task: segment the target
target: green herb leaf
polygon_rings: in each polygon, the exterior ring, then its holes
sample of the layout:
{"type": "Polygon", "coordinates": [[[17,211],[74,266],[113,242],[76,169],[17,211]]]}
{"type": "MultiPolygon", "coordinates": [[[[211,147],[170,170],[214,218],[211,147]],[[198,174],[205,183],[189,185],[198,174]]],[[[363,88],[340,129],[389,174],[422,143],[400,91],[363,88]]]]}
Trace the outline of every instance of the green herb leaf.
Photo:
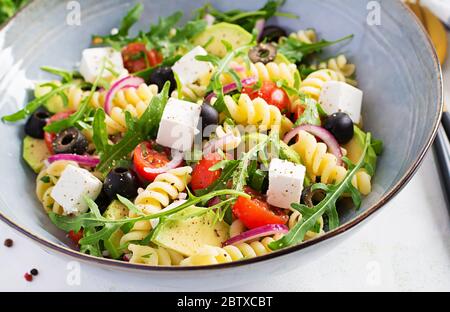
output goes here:
{"type": "Polygon", "coordinates": [[[307,124],[312,125],[320,126],[321,124],[320,113],[319,115],[318,106],[319,104],[314,100],[308,97],[307,96],[303,102],[304,107],[305,105],[305,110],[295,123],[296,126],[307,124]]]}
{"type": "Polygon", "coordinates": [[[142,14],[144,8],[142,4],[141,3],[137,3],[126,15],[121,22],[118,33],[118,35],[124,37],[128,35],[129,31],[134,24],[139,20],[142,14]]]}
{"type": "Polygon", "coordinates": [[[12,122],[16,122],[25,118],[30,115],[51,98],[54,96],[59,94],[73,85],[73,83],[67,83],[69,84],[64,84],[59,87],[55,88],[51,91],[44,95],[35,99],[27,104],[26,107],[20,110],[13,114],[1,117],[3,121],[12,122]]]}
{"type": "Polygon", "coordinates": [[[128,128],[121,141],[114,145],[109,145],[105,121],[105,113],[98,109],[94,117],[93,132],[93,140],[100,158],[100,162],[96,169],[103,174],[106,174],[109,170],[115,166],[118,161],[128,158],[130,154],[138,144],[147,139],[156,137],[163,111],[168,99],[168,94],[170,86],[170,82],[166,82],[161,93],[153,97],[147,108],[138,121],[134,121],[129,117],[127,118],[128,128]]]}
{"type": "Polygon", "coordinates": [[[74,72],[72,72],[65,70],[51,67],[47,66],[42,66],[41,69],[42,70],[61,77],[63,83],[68,83],[73,81],[74,76],[74,72]]]}
{"type": "Polygon", "coordinates": [[[352,179],[358,170],[362,168],[365,162],[365,158],[371,142],[371,134],[367,132],[363,153],[361,158],[356,166],[349,163],[349,169],[345,178],[339,183],[335,185],[330,185],[318,184],[313,186],[312,190],[320,188],[326,192],[325,198],[318,204],[311,208],[305,209],[305,205],[300,205],[296,203],[292,204],[292,208],[298,210],[302,213],[302,219],[281,239],[269,244],[269,246],[273,251],[300,243],[304,238],[307,231],[313,229],[318,220],[322,215],[327,214],[330,229],[336,228],[339,224],[339,221],[336,209],[336,201],[345,193],[350,192],[350,193],[355,204],[359,205],[361,196],[351,184],[352,179]]]}
{"type": "Polygon", "coordinates": [[[334,41],[329,41],[323,40],[319,42],[310,44],[301,41],[295,37],[291,37],[283,38],[278,47],[278,52],[283,55],[287,57],[289,61],[299,64],[303,59],[304,57],[314,53],[320,52],[322,49],[333,45],[353,38],[353,34],[334,41]]]}
{"type": "Polygon", "coordinates": [[[90,92],[88,96],[82,99],[80,106],[76,112],[65,119],[53,122],[43,128],[47,132],[56,133],[68,128],[75,126],[76,123],[81,120],[84,119],[89,112],[89,106],[93,96],[97,88],[99,82],[104,72],[107,60],[108,59],[104,58],[101,65],[99,73],[91,88],[90,92]]]}
{"type": "Polygon", "coordinates": [[[219,11],[210,4],[209,3],[204,6],[196,11],[196,18],[201,21],[207,13],[215,17],[217,23],[221,22],[225,22],[235,24],[240,26],[246,30],[251,33],[255,27],[256,22],[260,19],[267,20],[274,16],[282,16],[296,18],[298,17],[292,14],[282,13],[278,12],[279,8],[285,3],[285,0],[268,0],[265,5],[258,10],[254,11],[231,10],[223,12],[219,11]]]}

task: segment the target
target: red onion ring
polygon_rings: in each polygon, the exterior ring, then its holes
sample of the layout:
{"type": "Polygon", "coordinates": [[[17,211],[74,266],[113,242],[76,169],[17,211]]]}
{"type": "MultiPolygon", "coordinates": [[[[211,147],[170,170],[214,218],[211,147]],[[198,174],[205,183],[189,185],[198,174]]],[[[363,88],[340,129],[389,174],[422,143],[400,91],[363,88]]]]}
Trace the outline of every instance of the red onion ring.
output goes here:
{"type": "Polygon", "coordinates": [[[211,153],[215,152],[220,148],[226,144],[231,142],[231,140],[235,139],[235,136],[231,133],[227,133],[226,135],[220,138],[211,140],[206,143],[203,149],[203,155],[207,155],[211,153]]]}
{"type": "MultiPolygon", "coordinates": [[[[237,84],[233,82],[223,87],[223,90],[224,94],[225,94],[229,93],[238,89],[237,84]]],[[[246,87],[255,84],[257,81],[258,80],[254,77],[247,77],[249,78],[242,79],[241,84],[242,82],[242,86],[246,87]]],[[[213,92],[206,96],[205,101],[208,103],[210,103],[213,97],[216,97],[216,94],[213,92]]]]}
{"type": "Polygon", "coordinates": [[[242,243],[262,237],[269,236],[276,234],[285,234],[289,232],[289,228],[285,225],[279,224],[269,224],[252,229],[242,233],[241,234],[231,238],[224,243],[224,246],[242,243]]]}
{"type": "Polygon", "coordinates": [[[214,23],[216,19],[215,17],[208,13],[204,16],[204,20],[207,22],[207,26],[212,26],[214,23]]]}
{"type": "Polygon", "coordinates": [[[145,168],[143,170],[147,173],[159,174],[167,172],[169,170],[176,168],[180,166],[182,162],[185,154],[176,150],[172,150],[172,158],[170,162],[165,165],[166,166],[156,168],[144,167],[145,168]]]}
{"type": "Polygon", "coordinates": [[[100,162],[100,159],[97,157],[87,155],[67,154],[56,154],[49,157],[48,160],[49,163],[52,163],[56,161],[63,160],[72,161],[76,162],[81,165],[85,166],[94,167],[100,162]]]}
{"type": "Polygon", "coordinates": [[[338,165],[342,165],[342,151],[339,144],[333,135],[329,131],[324,128],[319,126],[309,125],[300,125],[287,133],[283,139],[283,141],[287,144],[302,130],[307,132],[322,140],[328,147],[330,151],[337,159],[338,165]]]}
{"type": "Polygon", "coordinates": [[[255,29],[256,29],[258,34],[257,37],[257,41],[259,42],[261,38],[265,24],[265,22],[266,22],[264,18],[260,18],[262,19],[258,19],[255,24],[255,29]]]}
{"type": "Polygon", "coordinates": [[[111,87],[107,93],[105,99],[104,108],[105,112],[109,115],[112,107],[112,101],[116,92],[124,88],[129,88],[131,87],[136,88],[140,85],[145,82],[142,78],[133,76],[127,76],[115,82],[111,87]]]}

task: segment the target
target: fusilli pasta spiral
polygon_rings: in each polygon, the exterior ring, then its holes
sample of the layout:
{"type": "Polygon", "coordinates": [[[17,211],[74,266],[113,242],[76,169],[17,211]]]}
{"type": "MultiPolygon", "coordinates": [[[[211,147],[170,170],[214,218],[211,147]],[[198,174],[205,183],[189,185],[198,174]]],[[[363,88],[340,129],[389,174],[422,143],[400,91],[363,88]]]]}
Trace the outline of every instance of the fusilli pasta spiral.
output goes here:
{"type": "Polygon", "coordinates": [[[42,204],[46,212],[53,212],[57,214],[62,214],[63,210],[61,206],[51,197],[51,192],[61,175],[64,170],[69,164],[78,167],[78,163],[71,161],[67,161],[59,160],[61,161],[56,161],[43,168],[38,175],[36,179],[36,194],[39,200],[42,204]]]}
{"type": "Polygon", "coordinates": [[[157,85],[152,85],[142,84],[137,88],[128,88],[120,90],[116,93],[112,102],[113,106],[105,121],[107,126],[108,132],[112,134],[125,131],[126,129],[125,111],[128,111],[134,117],[139,118],[145,111],[150,103],[152,97],[158,94],[158,89],[157,85]]]}
{"type": "MultiPolygon", "coordinates": [[[[269,81],[285,81],[292,88],[295,84],[297,69],[296,65],[294,64],[278,63],[272,62],[265,64],[260,62],[256,63],[250,63],[249,68],[244,64],[237,62],[233,62],[229,67],[234,68],[236,72],[241,79],[243,79],[251,77],[255,77],[258,81],[262,82],[269,81]]],[[[222,75],[222,82],[224,85],[233,82],[232,78],[228,74],[222,75]]]]}
{"type": "Polygon", "coordinates": [[[225,96],[224,101],[232,119],[239,124],[246,125],[253,125],[258,127],[260,131],[265,131],[270,130],[276,127],[280,130],[281,133],[285,133],[290,130],[293,126],[292,122],[287,118],[281,114],[280,110],[276,106],[270,105],[262,98],[257,98],[253,100],[246,94],[242,94],[237,102],[230,96],[225,96]]]}
{"type": "Polygon", "coordinates": [[[196,254],[181,261],[180,265],[184,266],[209,265],[237,261],[264,255],[272,252],[268,245],[272,242],[281,238],[280,234],[273,237],[266,237],[259,241],[255,241],[248,243],[243,243],[235,245],[229,245],[222,248],[211,246],[205,246],[199,249],[196,254]]]}
{"type": "MultiPolygon", "coordinates": [[[[300,221],[302,217],[301,213],[297,211],[293,211],[289,216],[288,227],[291,229],[300,221]]],[[[318,234],[312,231],[308,231],[305,235],[304,241],[305,240],[307,240],[315,238],[323,234],[324,233],[323,228],[324,222],[323,224],[323,219],[324,218],[320,217],[319,222],[320,226],[320,230],[318,234]]]]}
{"type": "Polygon", "coordinates": [[[179,265],[184,258],[182,255],[177,252],[167,248],[159,247],[141,246],[143,245],[129,244],[128,249],[132,252],[132,256],[129,262],[132,263],[150,265],[160,265],[164,266],[179,265]]]}
{"type": "Polygon", "coordinates": [[[227,137],[230,139],[226,139],[221,146],[216,146],[216,148],[219,148],[224,151],[228,151],[236,149],[240,144],[242,140],[241,134],[238,128],[227,124],[223,125],[225,126],[219,126],[215,129],[214,134],[215,138],[219,139],[227,137]]]}
{"type": "Polygon", "coordinates": [[[308,95],[315,100],[318,101],[323,86],[325,82],[332,81],[345,81],[346,78],[332,70],[326,69],[321,69],[310,74],[301,84],[300,91],[308,95]]]}
{"type": "MultiPolygon", "coordinates": [[[[308,174],[314,182],[319,175],[322,183],[329,184],[341,182],[345,177],[347,172],[347,169],[337,164],[337,158],[332,154],[327,152],[327,148],[326,144],[317,141],[315,137],[306,131],[299,131],[297,142],[291,146],[300,156],[308,174]]],[[[371,192],[371,177],[363,168],[353,178],[352,183],[364,196],[371,192]]]]}
{"type": "Polygon", "coordinates": [[[235,220],[234,220],[230,226],[229,230],[229,234],[230,238],[234,237],[243,233],[246,229],[245,225],[243,224],[241,220],[237,219],[235,220]]]}
{"type": "Polygon", "coordinates": [[[289,37],[294,38],[304,43],[311,44],[317,42],[317,35],[315,30],[313,29],[303,29],[305,30],[300,30],[296,32],[291,33],[289,36],[289,37]]]}
{"type": "Polygon", "coordinates": [[[347,82],[349,84],[356,86],[358,82],[352,78],[354,75],[357,67],[353,64],[349,63],[345,55],[342,54],[335,57],[311,66],[314,69],[329,69],[334,71],[341,76],[338,80],[347,82]]]}

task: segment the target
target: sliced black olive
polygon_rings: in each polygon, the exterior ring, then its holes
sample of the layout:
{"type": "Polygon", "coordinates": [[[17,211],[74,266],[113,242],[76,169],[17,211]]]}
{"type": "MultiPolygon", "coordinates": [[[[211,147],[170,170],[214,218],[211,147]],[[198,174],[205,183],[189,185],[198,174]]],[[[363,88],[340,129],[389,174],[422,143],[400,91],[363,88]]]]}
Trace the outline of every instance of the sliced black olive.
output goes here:
{"type": "Polygon", "coordinates": [[[328,117],[325,122],[324,127],[326,129],[334,135],[339,144],[345,144],[349,142],[353,137],[354,133],[354,129],[352,120],[346,113],[342,112],[338,112],[333,114],[328,117]]]}
{"type": "Polygon", "coordinates": [[[326,195],[324,191],[319,189],[317,190],[312,191],[310,186],[307,187],[302,190],[301,202],[303,203],[309,207],[313,207],[313,206],[318,204],[319,202],[323,200],[326,195]]]}
{"type": "Polygon", "coordinates": [[[271,25],[264,27],[264,28],[261,34],[260,41],[264,41],[265,40],[268,42],[278,42],[281,37],[285,37],[287,36],[287,32],[282,28],[278,26],[272,25],[271,25]]]}
{"type": "Polygon", "coordinates": [[[267,43],[261,43],[249,50],[248,55],[250,59],[253,63],[257,63],[260,62],[264,64],[274,61],[277,55],[277,49],[273,44],[267,43]]]}
{"type": "Polygon", "coordinates": [[[50,116],[50,114],[46,109],[42,107],[35,111],[28,119],[25,125],[25,133],[31,137],[40,139],[44,138],[44,132],[43,128],[46,126],[47,120],[50,116]]]}
{"type": "Polygon", "coordinates": [[[76,128],[72,127],[65,130],[57,134],[56,138],[53,142],[53,149],[56,154],[67,153],[77,154],[82,155],[86,153],[88,149],[88,141],[84,135],[76,128]]]}
{"type": "Polygon", "coordinates": [[[217,110],[212,106],[206,103],[204,103],[201,108],[201,112],[200,114],[202,126],[202,130],[203,130],[207,127],[213,125],[217,125],[219,121],[219,114],[217,110]]]}
{"type": "Polygon", "coordinates": [[[162,66],[157,68],[151,73],[149,80],[150,85],[151,84],[155,84],[157,85],[159,90],[162,90],[163,87],[166,82],[166,81],[170,81],[170,93],[177,88],[176,83],[176,82],[173,71],[172,71],[171,67],[166,66],[162,66]]]}
{"type": "Polygon", "coordinates": [[[137,196],[138,184],[138,180],[136,174],[131,170],[127,168],[122,167],[118,167],[110,171],[106,177],[103,186],[103,190],[106,194],[111,200],[117,199],[117,194],[127,198],[132,199],[137,196]]]}

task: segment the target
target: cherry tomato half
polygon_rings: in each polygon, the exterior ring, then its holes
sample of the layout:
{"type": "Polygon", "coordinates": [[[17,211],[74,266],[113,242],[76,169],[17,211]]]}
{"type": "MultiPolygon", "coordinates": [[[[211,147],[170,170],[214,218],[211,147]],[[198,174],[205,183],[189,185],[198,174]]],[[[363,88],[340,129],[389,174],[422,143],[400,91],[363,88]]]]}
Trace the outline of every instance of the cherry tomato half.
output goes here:
{"type": "Polygon", "coordinates": [[[152,182],[156,177],[160,173],[147,172],[144,168],[153,168],[151,169],[161,168],[167,165],[170,161],[170,149],[158,145],[154,142],[150,141],[146,141],[139,144],[135,149],[133,155],[133,162],[135,170],[141,178],[147,181],[152,182]]]}
{"type": "Polygon", "coordinates": [[[77,232],[72,231],[74,230],[69,231],[68,236],[74,243],[78,245],[80,240],[83,238],[83,229],[81,229],[77,232]]]}
{"type": "MultiPolygon", "coordinates": [[[[48,119],[47,124],[48,125],[55,121],[57,121],[65,119],[69,117],[75,111],[68,111],[64,112],[58,112],[48,119]]],[[[57,134],[48,132],[44,132],[44,140],[48,149],[51,154],[54,154],[53,149],[53,142],[57,134]]]]}
{"type": "Polygon", "coordinates": [[[222,156],[217,153],[212,153],[202,158],[199,162],[195,167],[192,173],[191,186],[192,190],[198,190],[206,188],[216,181],[220,176],[222,170],[210,171],[209,168],[210,168],[219,162],[223,160],[222,156]]]}
{"type": "Polygon", "coordinates": [[[262,82],[261,88],[258,90],[254,90],[250,87],[244,88],[242,92],[248,94],[251,99],[255,99],[255,98],[259,97],[265,100],[268,104],[273,105],[279,108],[282,113],[285,113],[289,108],[291,104],[289,97],[285,91],[281,88],[277,87],[276,83],[270,81],[262,82]]]}
{"type": "Polygon", "coordinates": [[[134,42],[136,43],[131,43],[124,47],[122,51],[122,55],[124,63],[125,68],[131,73],[139,72],[146,69],[150,67],[154,67],[162,62],[163,58],[161,54],[155,50],[147,50],[144,43],[134,42]]]}
{"type": "Polygon", "coordinates": [[[246,190],[246,192],[253,196],[249,199],[243,197],[239,197],[233,207],[233,211],[234,215],[242,221],[247,228],[251,229],[270,224],[285,224],[288,220],[288,216],[283,213],[281,209],[274,208],[269,205],[261,196],[256,195],[255,191],[246,190]]]}

